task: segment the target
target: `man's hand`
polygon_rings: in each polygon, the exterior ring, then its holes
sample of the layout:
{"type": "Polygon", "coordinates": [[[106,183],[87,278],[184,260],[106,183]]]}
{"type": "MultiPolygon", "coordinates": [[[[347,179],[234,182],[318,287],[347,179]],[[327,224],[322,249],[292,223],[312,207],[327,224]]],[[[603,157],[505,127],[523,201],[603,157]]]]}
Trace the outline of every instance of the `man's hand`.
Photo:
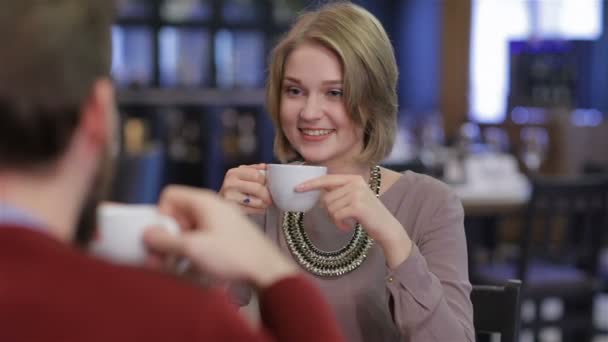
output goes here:
{"type": "Polygon", "coordinates": [[[254,283],[257,287],[264,288],[281,279],[298,273],[295,265],[281,254],[277,247],[264,237],[262,232],[240,212],[236,206],[222,199],[213,192],[181,186],[170,186],[163,191],[159,205],[160,212],[176,219],[182,229],[180,236],[174,236],[161,229],[151,229],[145,233],[144,240],[148,248],[157,253],[186,257],[201,271],[226,280],[244,280],[254,283]]]}

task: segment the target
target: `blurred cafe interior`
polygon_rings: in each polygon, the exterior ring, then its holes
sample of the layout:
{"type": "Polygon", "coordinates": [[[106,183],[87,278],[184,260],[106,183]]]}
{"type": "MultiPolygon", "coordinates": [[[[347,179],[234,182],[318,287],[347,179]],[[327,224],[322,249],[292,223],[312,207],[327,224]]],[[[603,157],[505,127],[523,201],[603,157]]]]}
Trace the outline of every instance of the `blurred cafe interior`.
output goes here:
{"type": "MultiPolygon", "coordinates": [[[[378,17],[391,36],[400,70],[398,135],[394,149],[383,165],[397,171],[410,170],[439,178],[454,188],[464,206],[471,282],[477,284],[502,284],[510,278],[523,281],[516,316],[520,341],[585,341],[570,331],[585,331],[588,341],[608,341],[608,205],[608,3],[599,0],[355,0],[378,17]]],[[[227,169],[243,164],[273,161],[273,127],[265,109],[264,88],[268,52],[299,12],[322,1],[290,0],[119,0],[119,15],[113,29],[113,75],[117,90],[121,123],[121,152],[112,200],[130,203],[154,203],[164,185],[177,183],[218,190],[227,169]]],[[[500,337],[492,336],[487,340],[500,341],[500,337]]]]}

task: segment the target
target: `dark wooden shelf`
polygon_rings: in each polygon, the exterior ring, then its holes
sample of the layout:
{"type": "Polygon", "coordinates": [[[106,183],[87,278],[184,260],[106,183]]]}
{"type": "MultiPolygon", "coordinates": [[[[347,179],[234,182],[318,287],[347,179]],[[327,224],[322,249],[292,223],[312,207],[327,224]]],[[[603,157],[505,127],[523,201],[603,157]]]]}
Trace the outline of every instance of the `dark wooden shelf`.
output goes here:
{"type": "Polygon", "coordinates": [[[118,103],[122,105],[135,105],[168,106],[191,105],[200,106],[264,106],[265,102],[265,92],[263,88],[243,89],[193,88],[173,88],[169,89],[159,88],[146,88],[142,89],[119,89],[117,92],[118,103]]]}
{"type": "MultiPolygon", "coordinates": [[[[166,27],[186,28],[209,29],[217,30],[224,29],[231,30],[254,31],[264,31],[269,29],[268,23],[261,23],[257,21],[247,22],[219,22],[208,19],[197,19],[175,20],[159,19],[156,23],[159,28],[166,27]]],[[[153,27],[154,22],[150,19],[146,18],[120,18],[116,21],[116,25],[122,27],[140,27],[144,26],[149,28],[153,27]]],[[[288,29],[289,25],[287,24],[275,24],[271,27],[273,32],[282,32],[288,29]]]]}
{"type": "Polygon", "coordinates": [[[143,26],[150,27],[152,23],[151,19],[147,17],[121,17],[123,18],[118,18],[115,23],[115,25],[120,26],[143,26]]]}
{"type": "Polygon", "coordinates": [[[263,25],[257,22],[228,23],[212,23],[208,21],[196,20],[178,21],[162,20],[160,23],[161,27],[193,28],[206,29],[213,29],[218,30],[222,29],[233,30],[256,31],[263,31],[264,27],[263,25]]]}
{"type": "MultiPolygon", "coordinates": [[[[208,20],[189,19],[191,20],[158,20],[158,27],[196,28],[201,29],[213,29],[217,30],[221,29],[236,30],[263,31],[265,27],[262,23],[256,22],[225,23],[219,23],[208,20]]],[[[117,26],[126,27],[139,27],[143,26],[148,27],[152,27],[150,19],[142,18],[121,18],[116,23],[117,26]]]]}
{"type": "MultiPolygon", "coordinates": [[[[267,57],[277,36],[286,31],[289,24],[274,18],[274,1],[252,1],[257,14],[253,20],[235,21],[222,15],[226,0],[207,0],[211,16],[193,16],[177,20],[164,15],[163,0],[145,0],[146,11],[126,12],[115,21],[115,27],[125,30],[122,51],[140,47],[150,50],[142,52],[150,55],[153,69],[151,79],[142,84],[132,77],[125,77],[126,86],[117,88],[116,94],[123,118],[134,117],[145,119],[149,135],[163,144],[164,151],[163,174],[160,186],[171,183],[206,187],[217,190],[221,185],[227,167],[247,163],[272,161],[274,130],[265,110],[265,91],[261,84],[254,88],[239,87],[231,88],[217,88],[222,71],[215,64],[217,48],[214,35],[221,30],[229,30],[237,34],[242,31],[258,33],[262,39],[261,52],[267,57]],[[209,45],[205,47],[206,57],[201,62],[207,77],[201,86],[188,86],[164,87],[161,69],[161,50],[169,47],[161,46],[161,32],[166,28],[176,29],[179,37],[184,32],[187,37],[191,31],[203,30],[210,34],[209,45]],[[229,153],[225,151],[222,142],[226,134],[233,134],[226,130],[222,121],[226,108],[233,108],[240,114],[254,115],[257,149],[251,157],[231,159],[229,153]],[[200,160],[194,163],[172,160],[167,152],[175,132],[180,132],[191,125],[200,127],[198,139],[187,139],[181,142],[200,151],[200,160]],[[131,29],[148,31],[143,37],[136,34],[128,36],[131,29]],[[138,41],[152,39],[150,44],[138,41]],[[183,113],[174,117],[170,113],[183,113]]],[[[130,65],[139,63],[136,54],[124,53],[123,58],[136,58],[130,65]]],[[[188,53],[188,49],[180,49],[175,53],[188,53]]],[[[234,46],[234,53],[240,53],[238,46],[234,46]]]]}

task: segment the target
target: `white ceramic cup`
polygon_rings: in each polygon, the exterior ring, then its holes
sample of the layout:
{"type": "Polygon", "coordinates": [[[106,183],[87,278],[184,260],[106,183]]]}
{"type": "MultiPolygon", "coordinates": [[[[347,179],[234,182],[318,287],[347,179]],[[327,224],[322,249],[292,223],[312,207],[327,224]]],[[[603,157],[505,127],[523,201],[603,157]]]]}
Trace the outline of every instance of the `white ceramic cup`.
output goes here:
{"type": "Polygon", "coordinates": [[[267,185],[271,194],[274,204],[283,211],[287,211],[306,212],[315,206],[319,199],[320,195],[320,190],[315,190],[304,192],[296,192],[295,187],[309,180],[320,177],[327,174],[327,168],[323,166],[315,166],[295,164],[268,164],[266,173],[267,179],[267,185]]]}
{"type": "Polygon", "coordinates": [[[152,227],[164,228],[169,232],[173,234],[179,234],[179,227],[177,223],[173,218],[160,214],[155,206],[149,205],[137,205],[115,204],[101,204],[97,210],[97,235],[91,246],[91,252],[95,255],[116,263],[135,265],[140,265],[144,263],[147,253],[143,240],[143,234],[146,229],[152,227]]]}

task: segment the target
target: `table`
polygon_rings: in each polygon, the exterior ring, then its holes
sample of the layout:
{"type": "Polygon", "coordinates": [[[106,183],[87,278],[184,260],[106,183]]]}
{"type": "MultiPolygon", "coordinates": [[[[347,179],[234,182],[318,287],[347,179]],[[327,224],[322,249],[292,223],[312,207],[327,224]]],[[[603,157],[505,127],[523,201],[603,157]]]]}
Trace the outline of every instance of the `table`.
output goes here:
{"type": "Polygon", "coordinates": [[[475,280],[475,273],[478,263],[477,259],[486,259],[495,254],[499,241],[498,228],[503,218],[521,215],[524,211],[530,199],[531,187],[529,180],[525,176],[521,175],[507,179],[498,179],[491,181],[487,179],[476,179],[474,183],[452,184],[451,187],[461,200],[465,214],[465,228],[467,239],[468,258],[471,280],[475,280]]]}
{"type": "Polygon", "coordinates": [[[469,217],[502,216],[519,213],[524,209],[530,199],[531,191],[531,187],[529,182],[524,176],[516,181],[509,182],[508,184],[499,181],[492,183],[488,182],[484,184],[473,184],[469,183],[454,185],[450,185],[461,200],[465,211],[465,215],[469,217]]]}

